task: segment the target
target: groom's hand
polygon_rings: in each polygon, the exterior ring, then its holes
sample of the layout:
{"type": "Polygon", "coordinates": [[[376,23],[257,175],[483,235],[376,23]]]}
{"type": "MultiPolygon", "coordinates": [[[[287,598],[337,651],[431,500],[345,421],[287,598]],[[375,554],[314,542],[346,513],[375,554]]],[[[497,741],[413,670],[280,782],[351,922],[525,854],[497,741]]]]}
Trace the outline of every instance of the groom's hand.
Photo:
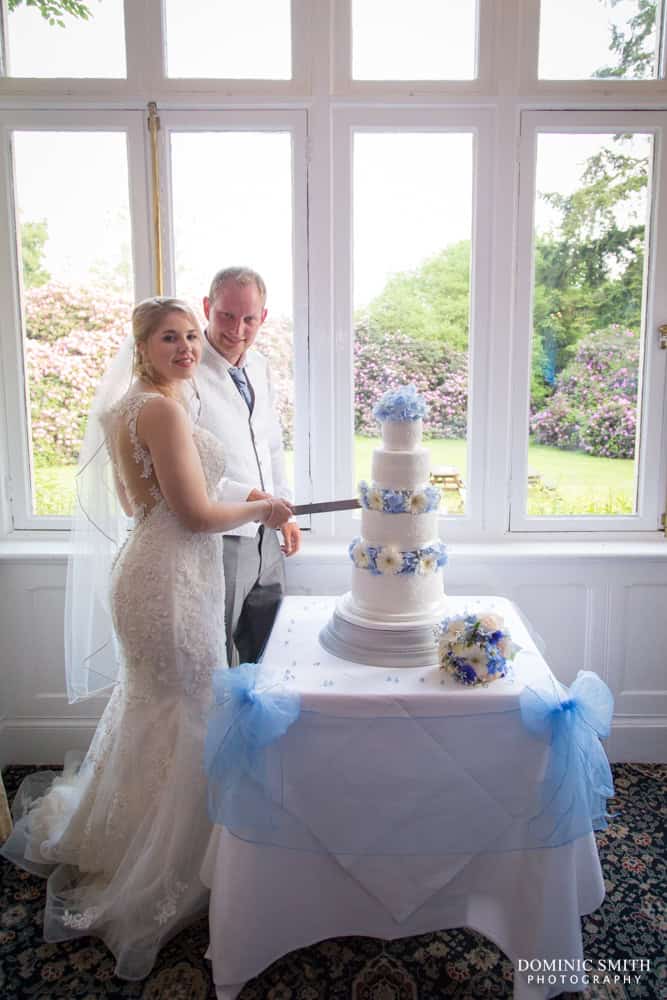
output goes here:
{"type": "Polygon", "coordinates": [[[272,494],[253,488],[247,496],[246,500],[250,502],[253,501],[265,499],[272,499],[272,494]]]}
{"type": "Polygon", "coordinates": [[[287,521],[280,529],[282,533],[284,542],[281,549],[287,558],[296,553],[300,549],[301,534],[300,529],[297,523],[293,521],[287,521]]]}

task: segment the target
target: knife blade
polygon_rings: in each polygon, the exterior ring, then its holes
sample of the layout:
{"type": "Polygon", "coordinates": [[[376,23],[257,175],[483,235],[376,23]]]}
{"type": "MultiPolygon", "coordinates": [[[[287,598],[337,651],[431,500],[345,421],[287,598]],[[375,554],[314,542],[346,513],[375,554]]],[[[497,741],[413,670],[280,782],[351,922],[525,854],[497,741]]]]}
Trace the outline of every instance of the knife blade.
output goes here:
{"type": "Polygon", "coordinates": [[[329,512],[356,509],[360,508],[360,504],[357,498],[351,499],[320,502],[297,505],[293,505],[293,511],[295,515],[329,512]]]}

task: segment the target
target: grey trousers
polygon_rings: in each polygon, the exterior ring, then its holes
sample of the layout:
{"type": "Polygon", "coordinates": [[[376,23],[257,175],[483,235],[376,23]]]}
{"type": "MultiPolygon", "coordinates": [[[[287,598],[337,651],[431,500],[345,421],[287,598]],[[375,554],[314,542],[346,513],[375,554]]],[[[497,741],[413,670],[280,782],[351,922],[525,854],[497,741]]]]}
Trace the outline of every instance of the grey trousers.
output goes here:
{"type": "Polygon", "coordinates": [[[223,558],[225,581],[225,605],[227,654],[229,666],[235,666],[244,662],[258,662],[273,625],[285,588],[284,560],[277,534],[274,530],[261,527],[254,538],[229,535],[223,536],[223,558]]]}

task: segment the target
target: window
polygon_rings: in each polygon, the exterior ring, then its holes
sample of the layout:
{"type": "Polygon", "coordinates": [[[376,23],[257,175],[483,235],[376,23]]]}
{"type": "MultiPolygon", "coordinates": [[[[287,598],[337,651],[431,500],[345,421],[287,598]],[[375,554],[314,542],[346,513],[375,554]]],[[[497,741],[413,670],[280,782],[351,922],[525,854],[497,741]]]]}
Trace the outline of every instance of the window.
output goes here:
{"type": "Polygon", "coordinates": [[[476,0],[450,0],[445,5],[439,0],[414,0],[409,4],[396,0],[352,0],[352,78],[360,80],[470,80],[476,76],[476,0]]]}
{"type": "Polygon", "coordinates": [[[225,0],[213,4],[208,0],[165,0],[167,67],[168,77],[285,80],[291,78],[290,0],[243,0],[242,4],[225,0]]]}
{"type": "MultiPolygon", "coordinates": [[[[432,406],[425,428],[433,475],[445,494],[440,529],[448,540],[499,541],[509,537],[656,540],[667,505],[667,334],[667,178],[665,4],[659,0],[523,0],[505,5],[493,0],[386,2],[366,0],[253,0],[243,4],[174,0],[83,0],[74,4],[1,0],[4,27],[0,69],[0,328],[3,397],[0,412],[0,531],[22,538],[29,529],[66,529],[82,413],[105,357],[126,327],[132,301],[159,292],[182,295],[199,309],[213,273],[224,265],[245,264],[265,275],[269,316],[258,346],[270,355],[297,503],[348,498],[370,473],[369,458],[378,438],[370,410],[387,385],[414,381],[432,406]],[[40,12],[60,9],[53,25],[40,12]]],[[[353,512],[312,517],[313,534],[348,539],[356,532],[353,512]]]]}
{"type": "Polygon", "coordinates": [[[73,12],[61,4],[17,4],[10,0],[7,17],[6,60],[6,75],[13,77],[58,78],[122,78],[126,76],[125,31],[123,5],[116,0],[92,0],[88,3],[69,5],[77,9],[73,12]]]}
{"type": "MultiPolygon", "coordinates": [[[[303,117],[292,116],[289,130],[281,130],[277,121],[273,128],[258,129],[264,122],[256,121],[256,129],[235,130],[232,115],[204,116],[199,130],[192,115],[182,117],[166,114],[163,123],[168,128],[171,187],[171,245],[176,294],[190,302],[204,324],[202,302],[215,272],[225,266],[250,264],[266,280],[268,314],[257,345],[271,364],[276,403],[283,432],[288,478],[303,491],[306,486],[303,472],[295,480],[295,398],[305,393],[308,387],[299,383],[301,373],[295,353],[295,308],[294,303],[295,249],[306,241],[301,229],[306,213],[301,211],[295,224],[295,205],[305,197],[303,117]],[[178,127],[181,120],[188,130],[178,127]]],[[[242,124],[250,124],[247,115],[242,124]]],[[[304,446],[297,449],[302,457],[304,446]]],[[[300,248],[296,255],[303,260],[300,248]]]]}
{"type": "Polygon", "coordinates": [[[16,129],[12,135],[22,291],[23,345],[29,408],[32,512],[38,515],[69,515],[74,499],[74,475],[87,412],[96,383],[128,332],[128,318],[134,296],[126,137],[123,132],[29,131],[16,129]],[[77,165],[95,164],[95,170],[77,169],[77,165]]]}
{"type": "Polygon", "coordinates": [[[539,78],[549,80],[601,79],[606,80],[651,80],[660,76],[661,26],[664,10],[660,0],[541,0],[539,55],[539,78]]]}
{"type": "Polygon", "coordinates": [[[515,465],[513,525],[524,529],[561,526],[576,530],[602,528],[612,518],[620,525],[649,525],[655,521],[651,485],[655,480],[655,453],[649,441],[660,420],[662,393],[654,390],[656,370],[662,365],[654,317],[661,315],[660,288],[653,278],[659,250],[657,191],[665,171],[662,132],[649,116],[636,113],[552,113],[524,115],[524,166],[534,177],[522,184],[523,222],[532,218],[531,234],[524,228],[519,238],[530,242],[532,284],[521,281],[521,310],[528,312],[532,337],[527,345],[529,398],[528,415],[515,465]]]}
{"type": "Polygon", "coordinates": [[[356,478],[370,480],[371,450],[380,444],[380,429],[372,413],[379,389],[413,383],[429,402],[429,415],[425,426],[435,474],[442,488],[442,509],[457,515],[466,509],[468,396],[473,163],[473,134],[467,133],[395,131],[391,132],[356,132],[354,136],[353,190],[355,465],[356,478]]]}

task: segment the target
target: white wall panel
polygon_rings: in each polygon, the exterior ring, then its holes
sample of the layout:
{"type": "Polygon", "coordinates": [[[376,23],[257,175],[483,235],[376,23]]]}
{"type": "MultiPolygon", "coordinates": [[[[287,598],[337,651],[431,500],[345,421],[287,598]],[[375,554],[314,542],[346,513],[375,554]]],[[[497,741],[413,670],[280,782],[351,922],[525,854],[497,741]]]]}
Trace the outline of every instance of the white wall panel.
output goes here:
{"type": "MultiPolygon", "coordinates": [[[[613,731],[607,748],[613,760],[667,761],[667,558],[562,554],[556,545],[536,550],[529,546],[451,546],[445,586],[449,593],[476,596],[496,594],[514,599],[546,644],[546,658],[561,681],[571,683],[579,669],[593,669],[610,684],[616,703],[613,731]]],[[[63,557],[23,560],[15,556],[0,562],[0,763],[59,763],[67,749],[85,749],[106,701],[100,698],[69,707],[65,696],[62,616],[64,604],[65,564],[63,557]]],[[[288,562],[288,591],[294,594],[339,594],[349,587],[349,564],[345,545],[319,543],[307,538],[304,551],[288,562]]]]}

